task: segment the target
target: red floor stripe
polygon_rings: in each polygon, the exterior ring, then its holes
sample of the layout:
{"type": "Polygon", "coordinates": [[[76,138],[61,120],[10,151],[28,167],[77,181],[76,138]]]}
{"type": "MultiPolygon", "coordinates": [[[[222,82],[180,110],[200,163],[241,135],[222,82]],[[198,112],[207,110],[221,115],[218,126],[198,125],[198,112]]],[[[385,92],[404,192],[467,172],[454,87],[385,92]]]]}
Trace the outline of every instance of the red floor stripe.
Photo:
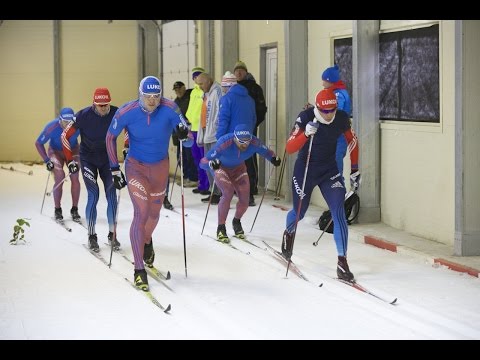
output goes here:
{"type": "Polygon", "coordinates": [[[364,242],[371,245],[384,249],[394,252],[397,252],[397,245],[394,243],[389,242],[385,240],[372,236],[368,235],[364,236],[364,242]]]}
{"type": "Polygon", "coordinates": [[[467,266],[456,263],[440,258],[436,258],[435,260],[434,258],[434,263],[438,263],[442,265],[447,266],[449,269],[460,272],[467,273],[472,276],[477,277],[479,277],[479,270],[474,269],[467,266]]]}

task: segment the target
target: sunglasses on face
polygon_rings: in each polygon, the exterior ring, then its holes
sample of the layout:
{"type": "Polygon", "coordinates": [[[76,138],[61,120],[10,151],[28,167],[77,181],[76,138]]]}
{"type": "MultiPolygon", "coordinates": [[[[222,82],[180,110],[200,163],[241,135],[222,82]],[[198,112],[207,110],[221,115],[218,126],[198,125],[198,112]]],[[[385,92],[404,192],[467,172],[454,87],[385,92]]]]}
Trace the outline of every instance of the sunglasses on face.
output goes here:
{"type": "Polygon", "coordinates": [[[251,142],[251,138],[249,139],[242,140],[235,136],[235,137],[239,144],[243,145],[247,145],[251,142]]]}
{"type": "Polygon", "coordinates": [[[110,104],[99,104],[96,106],[103,108],[108,106],[110,104]]]}
{"type": "Polygon", "coordinates": [[[160,98],[160,94],[148,94],[144,93],[142,94],[144,98],[149,99],[149,98],[152,99],[158,99],[160,98]]]}
{"type": "Polygon", "coordinates": [[[323,109],[317,108],[319,111],[325,114],[329,114],[334,112],[335,110],[336,112],[336,108],[330,110],[326,109],[323,109]]]}

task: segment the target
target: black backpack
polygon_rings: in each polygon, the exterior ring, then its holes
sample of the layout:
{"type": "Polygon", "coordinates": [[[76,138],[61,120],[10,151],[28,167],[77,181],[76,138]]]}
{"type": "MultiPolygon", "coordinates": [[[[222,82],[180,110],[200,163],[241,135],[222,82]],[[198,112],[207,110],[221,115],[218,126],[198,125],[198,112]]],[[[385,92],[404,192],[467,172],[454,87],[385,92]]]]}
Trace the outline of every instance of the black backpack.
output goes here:
{"type": "MultiPolygon", "coordinates": [[[[344,207],[345,205],[345,212],[348,224],[350,225],[358,216],[360,208],[360,200],[358,194],[352,191],[349,196],[345,200],[344,207]]],[[[319,219],[319,226],[320,230],[324,230],[324,231],[329,233],[333,233],[333,229],[334,225],[332,220],[331,212],[328,210],[323,212],[319,219]]]]}

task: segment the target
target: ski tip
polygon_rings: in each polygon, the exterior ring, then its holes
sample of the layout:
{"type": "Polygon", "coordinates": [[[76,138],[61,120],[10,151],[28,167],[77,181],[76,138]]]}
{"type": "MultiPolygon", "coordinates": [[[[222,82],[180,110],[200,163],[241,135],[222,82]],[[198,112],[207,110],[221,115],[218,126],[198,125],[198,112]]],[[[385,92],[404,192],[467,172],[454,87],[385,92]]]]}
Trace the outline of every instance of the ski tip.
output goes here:
{"type": "Polygon", "coordinates": [[[164,311],[166,313],[168,313],[171,309],[171,305],[170,303],[164,311]]]}
{"type": "Polygon", "coordinates": [[[171,277],[170,271],[167,271],[166,278],[166,280],[169,280],[171,277]]]}
{"type": "Polygon", "coordinates": [[[319,287],[322,287],[323,285],[323,283],[321,283],[320,282],[319,287]]]}
{"type": "Polygon", "coordinates": [[[390,302],[390,304],[395,305],[397,302],[397,298],[394,299],[394,300],[390,302]]]}

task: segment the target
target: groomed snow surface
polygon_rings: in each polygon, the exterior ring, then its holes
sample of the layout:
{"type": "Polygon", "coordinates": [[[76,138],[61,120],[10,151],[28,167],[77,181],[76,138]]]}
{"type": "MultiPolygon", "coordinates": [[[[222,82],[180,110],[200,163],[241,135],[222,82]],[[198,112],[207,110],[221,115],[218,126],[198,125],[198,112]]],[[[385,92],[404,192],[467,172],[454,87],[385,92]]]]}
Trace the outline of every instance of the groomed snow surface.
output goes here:
{"type": "MultiPolygon", "coordinates": [[[[53,221],[53,197],[46,197],[42,215],[40,211],[48,173],[43,165],[1,164],[26,172],[33,170],[33,175],[0,169],[1,200],[0,205],[0,339],[480,339],[480,279],[432,265],[404,254],[392,253],[352,240],[349,245],[349,265],[359,283],[386,299],[398,298],[397,305],[391,305],[334,280],[337,257],[332,235],[324,234],[317,248],[311,245],[321,234],[315,222],[321,212],[321,208],[311,207],[299,225],[292,259],[311,281],[307,283],[290,271],[286,278],[286,268],[268,252],[232,238],[232,244],[251,255],[240,252],[200,234],[208,206],[199,200],[205,196],[193,194],[190,187],[184,190],[185,211],[187,278],[184,259],[184,247],[181,215],[163,208],[153,239],[156,255],[155,264],[161,271],[170,270],[172,278],[166,282],[170,290],[150,277],[151,291],[163,305],[172,304],[171,314],[165,314],[123,278],[133,279],[133,265],[114,252],[110,269],[89,253],[83,246],[87,241],[87,230],[68,219],[71,205],[70,182],[65,183],[62,204],[64,215],[73,232],[68,232],[53,221]],[[25,228],[26,244],[9,245],[17,218],[27,218],[31,226],[25,228]]],[[[279,249],[287,212],[271,205],[279,203],[267,194],[261,208],[253,232],[249,232],[262,196],[256,196],[257,206],[249,208],[241,222],[251,241],[263,248],[262,239],[279,249]]],[[[134,209],[125,188],[121,193],[119,209],[118,238],[125,253],[133,259],[128,235],[134,209]]],[[[106,199],[101,189],[96,230],[103,257],[109,259],[110,249],[107,245],[106,199]]],[[[211,205],[204,233],[214,237],[217,225],[217,207],[211,205]]],[[[181,191],[175,184],[172,202],[176,210],[181,212],[181,191]]],[[[87,194],[81,179],[82,189],[79,211],[83,219],[87,194]]],[[[227,221],[227,233],[233,235],[231,223],[234,213],[235,197],[227,221]]],[[[53,179],[49,178],[48,191],[53,188],[53,179]]]]}

